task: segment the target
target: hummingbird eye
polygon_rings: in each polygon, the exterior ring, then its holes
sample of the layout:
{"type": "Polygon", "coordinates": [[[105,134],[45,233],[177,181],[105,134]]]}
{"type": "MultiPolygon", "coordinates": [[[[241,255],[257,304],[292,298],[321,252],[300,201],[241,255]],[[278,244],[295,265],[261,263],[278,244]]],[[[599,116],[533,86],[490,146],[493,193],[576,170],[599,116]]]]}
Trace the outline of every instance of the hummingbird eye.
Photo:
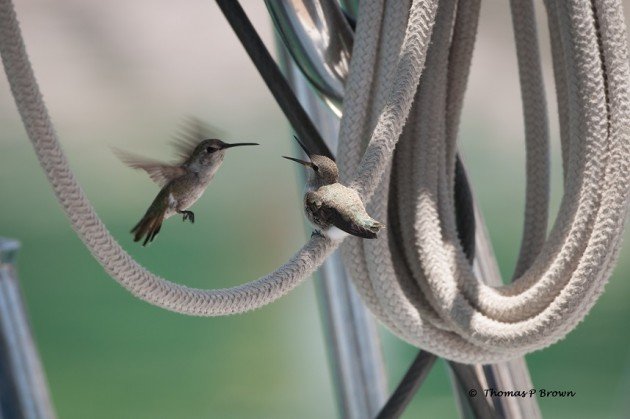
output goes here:
{"type": "Polygon", "coordinates": [[[206,150],[207,154],[208,152],[209,154],[214,152],[218,150],[218,148],[214,147],[207,147],[206,150]]]}
{"type": "Polygon", "coordinates": [[[312,166],[314,171],[317,172],[319,172],[319,167],[316,165],[314,165],[312,166]]]}

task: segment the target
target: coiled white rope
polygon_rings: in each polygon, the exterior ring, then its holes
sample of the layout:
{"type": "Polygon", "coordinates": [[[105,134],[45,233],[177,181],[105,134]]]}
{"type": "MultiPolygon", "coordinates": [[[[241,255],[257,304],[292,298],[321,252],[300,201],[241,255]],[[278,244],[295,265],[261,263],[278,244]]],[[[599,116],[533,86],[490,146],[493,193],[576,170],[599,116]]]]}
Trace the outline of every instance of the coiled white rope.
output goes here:
{"type": "MultiPolygon", "coordinates": [[[[475,277],[458,242],[454,216],[453,185],[457,129],[477,25],[479,0],[440,0],[406,0],[398,2],[367,0],[361,3],[340,135],[339,163],[343,179],[360,192],[375,218],[388,221],[387,233],[372,241],[351,238],[344,241],[343,252],[348,271],[367,305],[394,333],[413,344],[449,359],[470,363],[490,363],[512,358],[548,345],[562,338],[584,317],[602,291],[617,256],[628,203],[630,180],[628,62],[624,23],[619,0],[547,0],[561,127],[565,189],[560,211],[548,237],[546,233],[548,206],[548,154],[546,113],[531,0],[512,2],[526,129],[527,155],[527,196],[524,237],[513,284],[492,288],[475,277]]],[[[212,316],[244,312],[268,304],[288,292],[314,271],[337,245],[315,236],[283,266],[267,276],[238,287],[219,290],[195,290],[160,279],[136,263],[107,232],[75,180],[62,153],[30,67],[10,0],[0,0],[0,52],[18,108],[39,160],[75,230],[107,272],[133,294],[153,304],[185,314],[212,316]]]]}
{"type": "MultiPolygon", "coordinates": [[[[371,200],[370,210],[376,218],[388,216],[388,236],[374,241],[346,240],[343,247],[344,260],[364,300],[383,323],[403,339],[446,358],[469,363],[489,363],[511,358],[546,346],[564,337],[586,314],[606,284],[619,248],[628,202],[630,181],[629,158],[628,60],[622,11],[620,1],[548,1],[562,134],[565,189],[560,211],[547,239],[546,234],[548,206],[548,156],[546,110],[538,54],[532,1],[512,1],[512,5],[526,126],[527,158],[527,196],[524,238],[513,284],[496,288],[487,285],[476,278],[459,244],[454,218],[453,183],[456,132],[477,21],[479,1],[442,0],[417,97],[393,159],[393,175],[386,174],[371,200]]],[[[339,162],[343,173],[351,173],[363,151],[359,141],[341,143],[339,162]]],[[[343,129],[355,133],[348,138],[359,138],[369,119],[354,121],[345,115],[353,109],[344,108],[343,129]]],[[[387,36],[397,25],[386,28],[383,20],[380,36],[387,36]]],[[[349,86],[360,76],[351,66],[349,86]]],[[[380,49],[376,55],[396,55],[389,50],[380,49]]],[[[377,108],[382,105],[374,98],[367,106],[377,108]]],[[[372,78],[375,85],[383,82],[372,78]]]]}

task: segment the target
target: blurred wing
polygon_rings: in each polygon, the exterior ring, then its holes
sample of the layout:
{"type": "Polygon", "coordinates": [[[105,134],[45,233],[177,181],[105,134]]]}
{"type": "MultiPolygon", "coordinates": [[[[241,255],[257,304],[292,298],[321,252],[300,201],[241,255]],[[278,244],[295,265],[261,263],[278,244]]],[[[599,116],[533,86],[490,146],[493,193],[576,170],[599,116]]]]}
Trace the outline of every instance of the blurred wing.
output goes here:
{"type": "Polygon", "coordinates": [[[185,174],[186,173],[185,169],[179,166],[171,165],[157,161],[145,158],[117,149],[113,149],[114,152],[120,160],[131,168],[143,170],[147,172],[151,179],[161,187],[165,186],[170,181],[185,174]]]}
{"type": "Polygon", "coordinates": [[[320,194],[311,191],[306,194],[305,199],[305,204],[308,210],[313,214],[315,218],[324,222],[321,224],[331,224],[340,229],[352,235],[364,238],[372,239],[377,237],[375,232],[365,227],[358,225],[354,220],[351,214],[351,210],[347,208],[340,208],[333,202],[328,200],[326,194],[320,194]]]}
{"type": "Polygon", "coordinates": [[[198,118],[190,116],[190,117],[185,118],[174,138],[172,144],[176,150],[177,154],[180,159],[180,164],[186,161],[191,155],[198,144],[205,139],[218,138],[224,138],[224,133],[220,130],[202,121],[198,118]]]}

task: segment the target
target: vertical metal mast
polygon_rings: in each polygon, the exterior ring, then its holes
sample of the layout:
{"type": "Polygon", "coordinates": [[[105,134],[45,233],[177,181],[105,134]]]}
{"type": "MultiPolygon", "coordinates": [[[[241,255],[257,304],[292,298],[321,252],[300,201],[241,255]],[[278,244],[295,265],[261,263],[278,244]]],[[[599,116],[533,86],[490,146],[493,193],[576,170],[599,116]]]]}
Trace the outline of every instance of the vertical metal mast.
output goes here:
{"type": "MultiPolygon", "coordinates": [[[[331,296],[324,299],[329,326],[335,379],[340,396],[338,400],[344,417],[363,418],[374,416],[385,397],[384,370],[374,323],[345,278],[338,255],[335,262],[331,261],[322,269],[326,272],[335,272],[334,277],[327,276],[324,295],[331,296]]],[[[327,110],[311,95],[312,91],[299,78],[293,77],[294,87],[288,84],[237,0],[215,0],[290,123],[309,149],[333,157],[320,132],[326,130],[328,141],[336,140],[338,119],[327,110]],[[298,100],[294,91],[299,91],[303,101],[298,100]],[[318,120],[319,129],[314,126],[312,119],[318,120]],[[308,107],[309,112],[304,111],[304,107],[308,107]]],[[[313,10],[320,12],[325,8],[319,2],[292,0],[285,3],[280,1],[266,2],[269,8],[271,3],[278,5],[295,6],[294,12],[298,10],[302,15],[313,10]]],[[[331,7],[337,7],[335,2],[324,2],[331,7]]],[[[296,77],[297,72],[291,70],[296,77]]],[[[322,62],[329,63],[329,59],[322,62]]]]}
{"type": "Polygon", "coordinates": [[[20,246],[18,241],[0,237],[0,418],[18,418],[51,419],[55,417],[50,398],[43,369],[31,334],[30,327],[25,311],[15,269],[15,258],[20,246]]]}
{"type": "MultiPolygon", "coordinates": [[[[284,1],[266,0],[267,6],[285,45],[290,45],[293,52],[306,58],[299,63],[299,69],[282,45],[279,49],[281,62],[289,83],[308,115],[331,150],[337,150],[340,117],[330,109],[338,110],[343,96],[343,78],[349,62],[349,55],[336,53],[351,48],[353,34],[336,2],[294,0],[284,1]],[[327,105],[311,86],[315,86],[318,91],[324,91],[327,105]],[[329,48],[332,43],[337,48],[329,48]]],[[[387,384],[377,327],[372,315],[366,309],[346,274],[339,251],[335,251],[324,263],[320,269],[318,287],[321,310],[324,321],[332,372],[337,392],[337,400],[341,416],[345,418],[374,418],[387,398],[387,384]]]]}
{"type": "MultiPolygon", "coordinates": [[[[367,418],[374,417],[387,398],[387,387],[385,371],[378,332],[374,319],[364,306],[346,274],[338,249],[327,259],[319,270],[318,295],[325,328],[328,349],[341,417],[348,418],[367,418]]],[[[280,48],[281,63],[285,69],[289,83],[322,136],[332,150],[337,149],[337,136],[339,129],[339,120],[321,101],[284,49],[280,48]]]]}

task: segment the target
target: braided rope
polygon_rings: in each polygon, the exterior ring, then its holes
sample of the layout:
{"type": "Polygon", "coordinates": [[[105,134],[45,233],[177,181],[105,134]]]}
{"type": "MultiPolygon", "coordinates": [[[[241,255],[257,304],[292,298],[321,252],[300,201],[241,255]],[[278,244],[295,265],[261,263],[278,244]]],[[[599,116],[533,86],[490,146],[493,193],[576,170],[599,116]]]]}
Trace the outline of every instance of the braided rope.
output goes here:
{"type": "MultiPolygon", "coordinates": [[[[558,216],[547,236],[549,174],[547,121],[532,1],[511,1],[526,130],[527,184],[524,233],[514,283],[492,288],[475,276],[458,241],[453,198],[457,131],[478,21],[479,0],[406,0],[398,2],[368,0],[361,3],[340,131],[339,164],[343,179],[362,195],[371,214],[389,223],[386,233],[376,240],[347,239],[341,248],[345,264],[366,305],[393,333],[415,345],[446,358],[467,363],[490,363],[513,358],[549,345],[562,338],[582,320],[603,290],[618,254],[630,196],[629,71],[624,21],[619,0],[545,0],[551,33],[560,122],[565,189],[558,216]]],[[[59,144],[30,67],[11,1],[0,0],[0,51],[15,100],[38,157],[58,199],[78,235],[109,274],[136,296],[160,307],[190,315],[213,316],[240,313],[263,306],[289,292],[315,270],[339,244],[315,236],[284,265],[268,275],[238,287],[216,290],[191,289],[159,278],[136,263],[109,234],[75,180],[59,144]]]]}
{"type": "MultiPolygon", "coordinates": [[[[459,1],[453,18],[453,1],[441,1],[416,99],[394,157],[392,175],[387,172],[368,206],[377,218],[388,215],[388,236],[374,241],[346,240],[343,246],[343,258],[359,292],[377,317],[397,335],[417,346],[449,359],[470,363],[488,363],[513,358],[548,345],[562,338],[584,317],[604,287],[618,252],[628,203],[630,179],[628,145],[628,70],[623,18],[618,0],[605,2],[549,1],[547,5],[552,33],[562,135],[565,189],[559,215],[546,241],[549,172],[546,113],[532,1],[512,2],[513,17],[526,129],[527,159],[527,201],[524,232],[514,284],[491,288],[475,277],[458,242],[454,216],[453,183],[456,132],[478,18],[479,1],[459,1]]],[[[361,141],[340,144],[339,162],[344,171],[352,172],[361,154],[366,161],[361,141]]],[[[375,54],[396,56],[396,52],[381,49],[375,54]]],[[[357,76],[352,66],[349,83],[357,76]]],[[[366,179],[368,193],[373,183],[366,179]]],[[[344,108],[344,117],[353,110],[344,108]]],[[[379,107],[375,100],[368,106],[379,107]]]]}

